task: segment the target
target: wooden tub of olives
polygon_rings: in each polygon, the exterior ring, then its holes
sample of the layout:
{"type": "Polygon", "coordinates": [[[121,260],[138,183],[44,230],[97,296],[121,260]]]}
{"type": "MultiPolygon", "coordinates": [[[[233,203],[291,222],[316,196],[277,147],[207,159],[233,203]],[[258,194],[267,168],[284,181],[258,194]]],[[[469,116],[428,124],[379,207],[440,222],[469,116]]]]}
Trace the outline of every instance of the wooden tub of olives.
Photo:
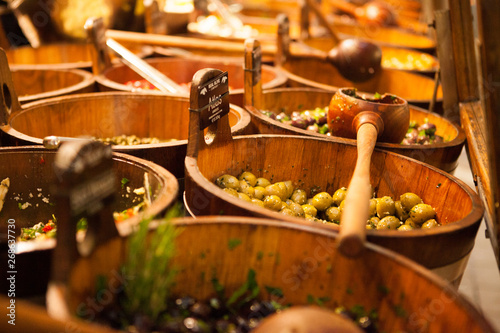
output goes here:
{"type": "MultiPolygon", "coordinates": [[[[27,146],[23,147],[0,147],[0,159],[5,162],[0,165],[3,197],[2,198],[3,206],[0,215],[5,222],[0,225],[1,258],[7,263],[8,246],[14,238],[16,241],[15,266],[17,270],[16,279],[16,297],[43,295],[48,281],[50,271],[51,255],[55,242],[53,231],[55,227],[48,220],[57,220],[54,194],[51,187],[57,178],[53,167],[56,151],[37,146],[27,146]],[[42,221],[44,231],[38,230],[36,234],[22,228],[30,228],[42,221]],[[9,185],[5,195],[3,191],[5,184],[9,185]]],[[[128,155],[114,152],[112,159],[112,169],[116,178],[116,193],[112,209],[116,215],[119,230],[125,230],[138,223],[145,216],[162,216],[166,209],[176,201],[179,187],[177,179],[168,171],[151,162],[128,155]],[[148,186],[150,203],[145,202],[145,191],[148,186]]],[[[2,293],[7,294],[8,286],[3,278],[1,284],[2,293]]]]}
{"type": "MultiPolygon", "coordinates": [[[[304,135],[321,138],[332,138],[327,121],[327,111],[334,93],[314,88],[298,87],[294,88],[281,88],[264,91],[251,89],[246,93],[250,94],[248,102],[259,100],[260,106],[246,105],[245,109],[249,112],[252,118],[252,126],[255,133],[268,134],[289,134],[304,135]]],[[[429,164],[452,174],[458,165],[458,159],[465,143],[465,133],[461,127],[440,115],[415,106],[409,105],[410,113],[410,122],[406,139],[400,144],[377,142],[378,148],[390,151],[410,157],[429,164]]],[[[365,96],[375,97],[371,93],[365,96]]]]}
{"type": "MultiPolygon", "coordinates": [[[[136,94],[125,92],[110,92],[79,94],[50,98],[20,106],[8,71],[4,71],[2,78],[4,87],[3,92],[7,104],[2,113],[5,118],[5,123],[1,128],[3,132],[2,139],[3,146],[9,146],[41,144],[46,136],[75,137],[93,137],[112,143],[114,151],[128,154],[151,161],[167,169],[178,178],[184,178],[184,167],[182,162],[186,154],[189,117],[189,99],[182,97],[147,94],[136,94]]],[[[250,116],[245,110],[232,104],[228,115],[233,135],[244,133],[250,122],[250,116]]]]}
{"type": "MultiPolygon", "coordinates": [[[[266,178],[270,183],[290,181],[279,199],[285,200],[294,192],[290,190],[299,188],[310,198],[319,193],[326,191],[330,197],[337,190],[348,186],[356,160],[357,150],[353,140],[336,137],[325,138],[290,135],[255,135],[232,137],[225,117],[219,120],[207,144],[197,125],[203,115],[192,113],[191,131],[186,160],[185,205],[193,216],[221,214],[264,217],[310,224],[337,232],[339,227],[336,223],[307,222],[302,218],[279,213],[277,209],[273,211],[231,195],[216,184],[217,179],[226,174],[238,177],[244,172],[251,172],[256,177],[266,178]]],[[[407,157],[382,150],[376,149],[372,157],[370,177],[374,193],[376,198],[389,197],[395,202],[405,193],[411,192],[416,194],[435,211],[435,219],[441,226],[430,229],[419,228],[406,232],[394,230],[367,230],[367,239],[371,242],[387,247],[418,262],[426,267],[437,271],[449,281],[459,281],[469,254],[473,247],[477,230],[483,214],[483,207],[477,194],[460,180],[432,166],[407,157]]],[[[340,206],[341,201],[334,205],[332,200],[327,206],[340,206]]]]}
{"type": "MultiPolygon", "coordinates": [[[[162,57],[150,58],[146,60],[148,64],[152,66],[180,85],[188,86],[195,72],[203,68],[216,68],[228,72],[230,79],[230,102],[239,106],[243,105],[244,72],[243,67],[243,59],[239,58],[190,56],[191,57],[162,57]]],[[[101,91],[107,91],[114,90],[134,92],[144,92],[152,94],[163,94],[153,87],[140,89],[135,88],[133,84],[136,82],[142,82],[143,80],[138,74],[128,67],[122,64],[116,64],[95,77],[101,91]]],[[[285,85],[287,78],[285,74],[278,68],[267,65],[262,65],[261,72],[263,89],[268,89],[277,88],[285,85]]]]}
{"type": "MultiPolygon", "coordinates": [[[[332,313],[332,318],[339,321],[339,314],[355,314],[356,319],[350,323],[355,331],[364,332],[353,323],[361,322],[369,332],[422,331],[430,332],[459,331],[466,327],[468,332],[495,332],[491,325],[478,310],[446,282],[419,265],[391,251],[368,243],[364,255],[354,259],[344,257],[336,248],[336,235],[325,230],[295,223],[244,217],[208,217],[175,219],[170,221],[178,233],[175,237],[172,258],[156,270],[165,272],[157,278],[172,277],[171,283],[160,289],[154,289],[155,294],[167,295],[154,306],[164,320],[161,324],[146,315],[153,309],[148,306],[142,307],[142,315],[122,311],[118,299],[126,300],[135,281],[142,279],[142,275],[134,275],[135,280],[127,280],[126,270],[128,253],[134,249],[131,237],[117,237],[104,244],[99,244],[89,257],[76,259],[68,274],[68,280],[64,285],[67,292],[67,308],[73,317],[54,319],[47,315],[46,309],[17,301],[17,325],[26,331],[32,330],[35,324],[37,332],[48,332],[60,327],[78,328],[82,332],[117,332],[122,330],[110,319],[118,317],[137,330],[180,332],[187,327],[212,327],[229,323],[245,331],[258,330],[261,319],[271,319],[274,311],[282,305],[281,311],[295,310],[301,313],[302,309],[316,309],[320,306],[332,313]],[[235,313],[240,317],[237,323],[232,322],[235,313]],[[97,326],[87,321],[96,319],[100,322],[97,326]],[[177,317],[179,312],[184,313],[184,317],[177,317]],[[88,278],[77,279],[82,274],[88,278]]],[[[318,333],[333,323],[320,320],[320,315],[311,317],[303,325],[318,333]]],[[[161,226],[168,222],[157,220],[149,231],[150,240],[161,226]]],[[[140,253],[153,250],[151,242],[145,241],[140,253]]],[[[48,303],[48,312],[53,313],[62,307],[54,307],[51,299],[48,303]]],[[[2,297],[1,304],[7,306],[8,298],[2,297]]],[[[7,323],[3,321],[0,327],[6,327],[7,323]]]]}

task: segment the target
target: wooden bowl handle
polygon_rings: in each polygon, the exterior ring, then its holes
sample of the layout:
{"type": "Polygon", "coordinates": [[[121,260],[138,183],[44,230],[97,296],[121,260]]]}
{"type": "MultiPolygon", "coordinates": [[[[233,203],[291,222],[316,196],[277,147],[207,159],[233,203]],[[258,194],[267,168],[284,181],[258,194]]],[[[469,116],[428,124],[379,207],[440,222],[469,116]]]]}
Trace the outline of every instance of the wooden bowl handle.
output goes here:
{"type": "Polygon", "coordinates": [[[379,132],[377,117],[378,116],[366,111],[365,115],[371,119],[369,113],[373,117],[373,121],[364,121],[357,126],[357,152],[358,154],[355,168],[347,192],[341,218],[340,229],[338,241],[339,252],[348,257],[355,257],[360,255],[364,248],[364,242],[366,238],[366,222],[369,216],[369,201],[372,196],[370,177],[371,156],[375,146],[379,132]]]}
{"type": "Polygon", "coordinates": [[[261,46],[259,41],[254,39],[247,39],[245,42],[244,77],[244,106],[252,106],[258,108],[261,106],[262,94],[261,66],[262,52],[261,46]]]}
{"type": "Polygon", "coordinates": [[[22,109],[18,99],[18,96],[15,90],[12,78],[12,74],[9,66],[8,61],[6,54],[4,50],[0,48],[0,81],[1,85],[0,94],[1,99],[0,122],[0,126],[6,125],[11,114],[22,109]]]}
{"type": "MultiPolygon", "coordinates": [[[[190,98],[189,129],[187,151],[187,157],[197,158],[198,152],[211,146],[227,146],[232,140],[231,127],[230,127],[228,115],[224,114],[211,122],[206,135],[204,131],[210,118],[211,108],[207,106],[206,98],[202,98],[202,90],[209,82],[224,74],[221,70],[209,68],[205,68],[196,72],[192,79],[190,98]]],[[[220,96],[214,100],[221,100],[221,106],[229,111],[229,92],[227,86],[220,96]]]]}

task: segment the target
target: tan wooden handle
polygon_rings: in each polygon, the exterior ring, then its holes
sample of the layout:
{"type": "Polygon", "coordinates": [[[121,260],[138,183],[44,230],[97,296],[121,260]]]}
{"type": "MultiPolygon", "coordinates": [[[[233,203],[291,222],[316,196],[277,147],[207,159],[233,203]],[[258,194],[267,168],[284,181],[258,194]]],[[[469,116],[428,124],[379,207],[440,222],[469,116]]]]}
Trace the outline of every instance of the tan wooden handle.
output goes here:
{"type": "Polygon", "coordinates": [[[341,40],[335,31],[332,26],[328,21],[321,10],[321,9],[315,0],[306,0],[309,7],[312,9],[322,25],[328,30],[331,35],[332,39],[334,40],[335,44],[338,44],[341,40]]]}
{"type": "Polygon", "coordinates": [[[330,3],[335,7],[343,11],[349,13],[347,14],[355,15],[356,10],[357,8],[354,4],[347,2],[343,0],[329,0],[330,3]]]}
{"type": "Polygon", "coordinates": [[[364,247],[364,243],[366,236],[366,223],[369,213],[369,199],[372,197],[370,179],[370,171],[371,157],[377,140],[378,132],[377,127],[370,123],[361,124],[357,132],[357,142],[358,156],[354,172],[349,185],[342,214],[338,243],[339,251],[346,256],[353,257],[360,255],[364,247]]]}

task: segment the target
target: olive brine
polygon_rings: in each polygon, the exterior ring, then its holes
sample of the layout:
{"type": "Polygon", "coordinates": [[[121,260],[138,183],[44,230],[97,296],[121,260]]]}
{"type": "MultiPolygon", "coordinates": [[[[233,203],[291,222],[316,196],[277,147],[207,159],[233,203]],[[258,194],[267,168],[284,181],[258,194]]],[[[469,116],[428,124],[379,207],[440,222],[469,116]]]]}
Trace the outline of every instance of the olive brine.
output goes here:
{"type": "MultiPolygon", "coordinates": [[[[272,183],[266,178],[256,177],[253,173],[246,171],[237,176],[225,174],[217,178],[215,183],[227,193],[233,196],[254,204],[286,215],[305,218],[312,221],[340,224],[341,216],[347,189],[343,187],[338,189],[332,194],[325,192],[320,192],[308,197],[306,190],[295,188],[290,180],[272,183]]],[[[425,203],[417,194],[408,192],[403,194],[396,200],[389,196],[377,197],[370,198],[369,209],[369,218],[366,225],[366,229],[386,229],[404,231],[416,229],[427,229],[440,226],[436,219],[436,212],[430,205],[425,203]]]]}

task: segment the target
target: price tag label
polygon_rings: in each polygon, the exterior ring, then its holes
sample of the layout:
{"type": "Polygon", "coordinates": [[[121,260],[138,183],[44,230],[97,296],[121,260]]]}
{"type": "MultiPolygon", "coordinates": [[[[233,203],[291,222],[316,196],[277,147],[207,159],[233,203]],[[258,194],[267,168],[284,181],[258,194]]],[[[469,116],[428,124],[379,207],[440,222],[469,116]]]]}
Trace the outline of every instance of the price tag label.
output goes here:
{"type": "Polygon", "coordinates": [[[195,111],[201,112],[201,121],[200,128],[204,129],[214,123],[229,112],[229,102],[228,79],[228,72],[224,72],[198,87],[198,104],[200,109],[195,111]]]}

